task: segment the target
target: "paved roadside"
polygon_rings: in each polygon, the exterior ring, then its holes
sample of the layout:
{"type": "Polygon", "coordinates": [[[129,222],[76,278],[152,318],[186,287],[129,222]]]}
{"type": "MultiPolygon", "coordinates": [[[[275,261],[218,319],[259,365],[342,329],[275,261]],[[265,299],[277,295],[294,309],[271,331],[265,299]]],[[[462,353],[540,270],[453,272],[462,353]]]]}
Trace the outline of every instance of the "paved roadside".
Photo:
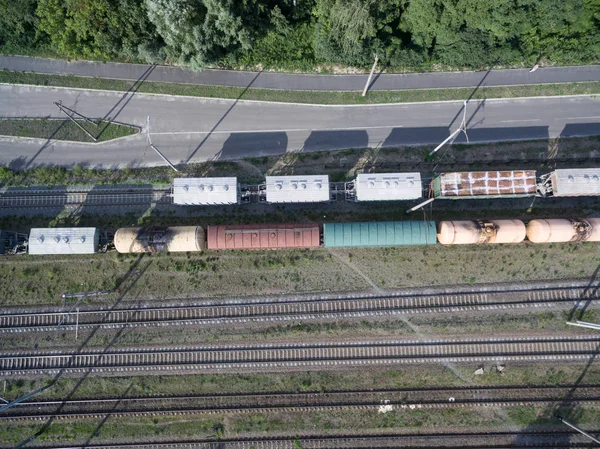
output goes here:
{"type": "MultiPolygon", "coordinates": [[[[495,70],[476,72],[448,72],[397,74],[382,74],[373,79],[371,90],[399,90],[470,87],[483,86],[501,86],[600,81],[600,65],[595,66],[580,66],[543,68],[531,73],[526,69],[495,70]]],[[[333,75],[287,74],[264,72],[253,72],[218,70],[206,70],[202,72],[195,72],[175,67],[156,66],[148,76],[146,81],[261,88],[295,90],[330,91],[362,91],[367,79],[367,75],[333,75]]],[[[66,74],[113,79],[136,80],[146,75],[149,70],[148,65],[57,60],[16,56],[0,56],[0,69],[5,69],[46,74],[66,74]]]]}

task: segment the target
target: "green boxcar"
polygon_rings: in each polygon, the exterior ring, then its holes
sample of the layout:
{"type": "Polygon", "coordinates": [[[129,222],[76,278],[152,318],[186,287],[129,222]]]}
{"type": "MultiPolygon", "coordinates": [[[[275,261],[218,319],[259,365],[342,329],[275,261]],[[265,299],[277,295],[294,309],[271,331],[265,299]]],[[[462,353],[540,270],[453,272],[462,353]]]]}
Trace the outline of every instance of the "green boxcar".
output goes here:
{"type": "Polygon", "coordinates": [[[323,230],[324,247],[378,247],[393,246],[426,245],[436,244],[436,227],[434,221],[398,221],[394,222],[373,222],[351,223],[324,223],[323,230]]]}

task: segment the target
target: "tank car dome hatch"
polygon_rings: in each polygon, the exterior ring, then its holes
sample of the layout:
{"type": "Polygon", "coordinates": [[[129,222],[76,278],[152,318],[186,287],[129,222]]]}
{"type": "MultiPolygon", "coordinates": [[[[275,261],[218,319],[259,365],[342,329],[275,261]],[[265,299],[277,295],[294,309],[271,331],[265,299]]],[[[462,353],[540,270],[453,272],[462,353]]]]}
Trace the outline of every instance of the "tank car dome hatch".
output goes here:
{"type": "Polygon", "coordinates": [[[206,241],[204,229],[198,226],[182,226],[178,227],[157,227],[143,228],[139,227],[131,228],[121,228],[116,231],[114,238],[115,249],[120,253],[150,253],[173,252],[194,252],[203,251],[206,247],[206,241]]]}
{"type": "Polygon", "coordinates": [[[586,241],[593,242],[599,242],[600,240],[600,218],[586,218],[585,220],[588,222],[591,228],[589,234],[588,239],[587,237],[586,241]]]}

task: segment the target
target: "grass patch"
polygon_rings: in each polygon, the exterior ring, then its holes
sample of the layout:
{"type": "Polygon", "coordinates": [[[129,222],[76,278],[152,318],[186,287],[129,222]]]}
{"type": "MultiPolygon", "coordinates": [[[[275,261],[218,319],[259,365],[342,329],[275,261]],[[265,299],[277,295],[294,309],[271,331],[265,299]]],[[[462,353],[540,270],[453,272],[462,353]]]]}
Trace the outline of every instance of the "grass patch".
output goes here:
{"type": "MultiPolygon", "coordinates": [[[[366,104],[456,100],[462,100],[466,98],[479,99],[567,95],[596,94],[600,93],[600,82],[590,82],[557,84],[489,87],[479,88],[473,95],[473,88],[436,89],[393,91],[371,91],[364,98],[357,92],[334,92],[298,91],[233,87],[151,82],[143,82],[136,92],[199,97],[287,102],[292,103],[327,104],[366,104]]],[[[0,83],[19,84],[96,89],[114,91],[127,91],[136,83],[132,81],[55,75],[48,75],[4,70],[0,72],[0,83]]]]}
{"type": "MultiPolygon", "coordinates": [[[[213,298],[246,295],[278,294],[296,292],[348,291],[370,289],[370,285],[338,261],[338,257],[350,261],[355,266],[376,285],[390,289],[431,285],[449,285],[469,282],[476,283],[512,282],[532,280],[579,278],[590,278],[597,266],[598,245],[594,243],[566,243],[545,245],[466,246],[448,247],[439,246],[421,247],[335,249],[336,258],[326,249],[279,251],[276,256],[268,252],[208,252],[204,254],[181,253],[146,255],[138,259],[137,255],[106,254],[63,256],[21,256],[0,260],[0,295],[5,306],[18,305],[64,304],[60,294],[68,292],[106,290],[133,283],[127,292],[125,302],[141,297],[158,301],[168,298],[205,297],[213,298]],[[481,266],[493,266],[494,270],[481,270],[481,266]],[[561,264],[549,264],[550,260],[560,260],[561,264]],[[274,260],[266,266],[264,260],[274,260]],[[133,269],[134,274],[125,275],[133,269]]],[[[204,220],[190,216],[188,223],[204,224],[204,220]]],[[[185,221],[170,217],[171,226],[185,221]]],[[[522,327],[523,323],[506,323],[507,327],[522,327]]],[[[540,326],[548,325],[545,317],[541,317],[540,326]]],[[[94,299],[98,303],[114,299],[94,299]]],[[[87,225],[89,221],[82,221],[79,226],[87,225]]],[[[91,225],[98,223],[90,218],[91,225]]]]}
{"type": "MultiPolygon", "coordinates": [[[[12,119],[2,118],[0,121],[0,135],[4,136],[27,137],[58,140],[82,142],[95,142],[92,138],[74,123],[67,119],[54,119],[50,118],[30,119],[12,119]]],[[[77,120],[77,123],[91,134],[95,138],[97,142],[103,142],[126,136],[132,135],[140,132],[137,127],[111,122],[104,120],[92,120],[92,123],[82,120],[77,120]]]]}

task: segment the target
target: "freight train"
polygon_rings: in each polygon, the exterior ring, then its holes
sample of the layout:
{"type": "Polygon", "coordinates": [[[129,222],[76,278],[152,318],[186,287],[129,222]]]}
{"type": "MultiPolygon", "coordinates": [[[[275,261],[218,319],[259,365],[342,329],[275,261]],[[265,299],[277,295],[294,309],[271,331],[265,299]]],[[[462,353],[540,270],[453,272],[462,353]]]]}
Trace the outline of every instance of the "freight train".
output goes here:
{"type": "MultiPolygon", "coordinates": [[[[0,230],[0,254],[89,254],[114,248],[121,253],[191,252],[236,249],[242,250],[329,247],[373,247],[440,244],[445,245],[472,244],[516,243],[527,241],[533,243],[600,241],[600,218],[579,219],[535,219],[527,223],[517,220],[407,221],[394,222],[255,225],[158,227],[118,229],[114,236],[95,228],[60,228],[32,229],[30,235],[0,230]]],[[[351,182],[330,183],[328,175],[267,176],[264,184],[253,186],[239,184],[236,177],[218,178],[175,178],[172,191],[173,203],[179,205],[235,205],[254,201],[270,203],[311,203],[335,200],[340,193],[349,201],[393,201],[418,200],[428,193],[429,202],[438,199],[520,198],[533,196],[552,197],[600,196],[600,168],[558,169],[544,175],[532,170],[458,172],[442,173],[425,182],[419,173],[362,173],[351,182]]]]}
{"type": "Polygon", "coordinates": [[[28,253],[36,255],[53,254],[91,254],[106,251],[113,248],[120,253],[150,253],[193,252],[231,250],[272,250],[296,248],[377,247],[392,247],[421,245],[514,244],[526,241],[536,244],[559,242],[600,242],[600,218],[584,218],[580,219],[533,219],[526,223],[516,219],[441,221],[414,221],[302,224],[250,225],[226,225],[159,227],[144,227],[120,228],[112,235],[95,228],[34,228],[29,235],[19,234],[20,238],[9,232],[0,232],[0,245],[6,254],[28,253]]]}
{"type": "Polygon", "coordinates": [[[330,182],[328,175],[267,176],[263,184],[253,185],[239,184],[236,177],[190,178],[176,178],[173,183],[171,196],[174,204],[184,206],[203,206],[244,204],[253,202],[277,204],[326,202],[336,200],[341,196],[346,200],[359,202],[417,200],[426,196],[431,199],[476,199],[538,197],[600,196],[600,168],[584,168],[580,169],[558,169],[542,175],[534,170],[497,170],[441,173],[429,178],[423,178],[419,172],[397,173],[360,173],[351,182],[330,182]]]}

